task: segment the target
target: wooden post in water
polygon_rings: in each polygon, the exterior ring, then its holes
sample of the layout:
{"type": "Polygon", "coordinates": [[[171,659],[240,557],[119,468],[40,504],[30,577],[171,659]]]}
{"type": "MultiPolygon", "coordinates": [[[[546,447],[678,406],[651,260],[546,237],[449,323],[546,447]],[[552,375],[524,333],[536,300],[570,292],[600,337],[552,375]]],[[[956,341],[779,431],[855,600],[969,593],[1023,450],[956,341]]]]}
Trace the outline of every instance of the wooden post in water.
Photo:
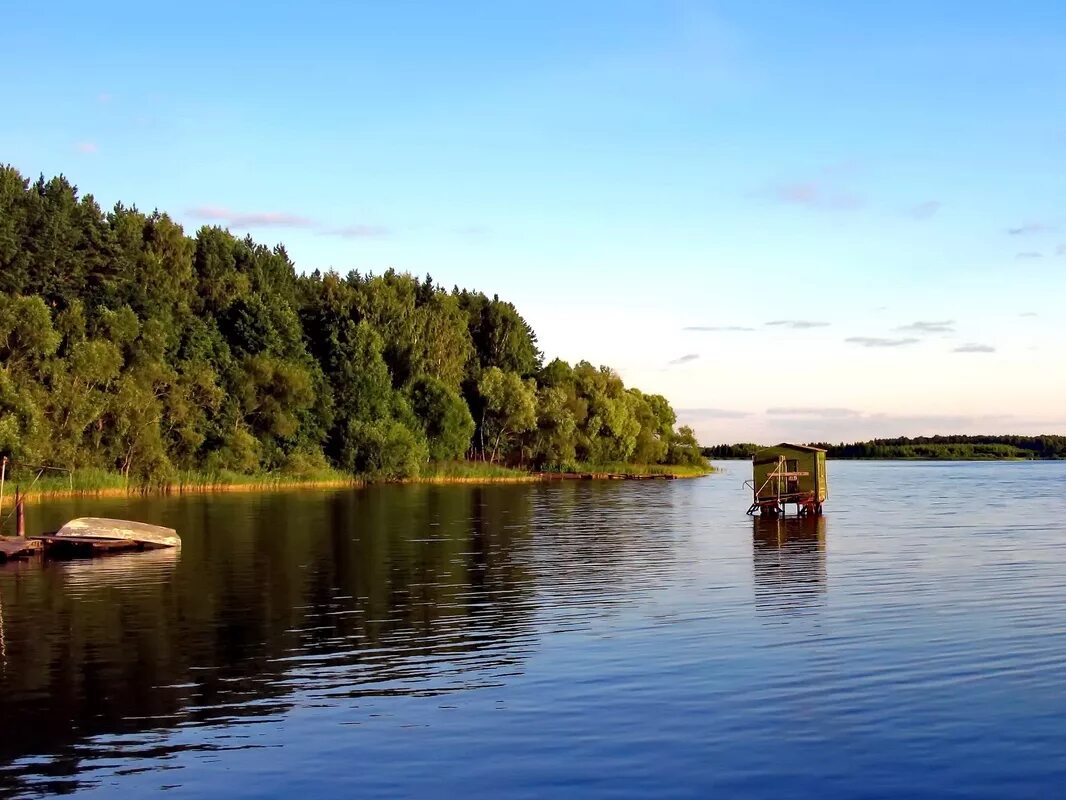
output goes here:
{"type": "Polygon", "coordinates": [[[6,478],[6,468],[8,463],[8,459],[5,455],[0,462],[0,510],[2,510],[3,504],[4,487],[6,478]]]}
{"type": "Polygon", "coordinates": [[[25,523],[24,498],[16,488],[15,498],[16,516],[16,536],[23,538],[25,537],[25,523]]]}

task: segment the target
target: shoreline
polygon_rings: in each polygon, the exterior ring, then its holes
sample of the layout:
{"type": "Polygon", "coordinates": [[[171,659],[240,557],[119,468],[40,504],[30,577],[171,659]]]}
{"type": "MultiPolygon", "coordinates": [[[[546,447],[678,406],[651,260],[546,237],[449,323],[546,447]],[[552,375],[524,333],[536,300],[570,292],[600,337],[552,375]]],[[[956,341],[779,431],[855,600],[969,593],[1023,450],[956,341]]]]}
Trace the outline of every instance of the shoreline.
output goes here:
{"type": "MultiPolygon", "coordinates": [[[[51,487],[25,492],[24,497],[27,504],[35,504],[54,499],[104,498],[165,496],[310,490],[357,489],[389,484],[422,485],[457,485],[543,483],[559,481],[601,480],[646,482],[691,479],[712,475],[717,471],[713,467],[703,471],[688,467],[685,471],[671,471],[665,466],[661,472],[614,472],[610,471],[536,472],[505,475],[435,475],[397,480],[370,480],[361,478],[339,479],[289,479],[237,482],[174,483],[163,486],[111,486],[67,488],[51,487]]],[[[0,508],[10,507],[14,501],[14,486],[8,481],[9,488],[0,502],[0,508]]]]}

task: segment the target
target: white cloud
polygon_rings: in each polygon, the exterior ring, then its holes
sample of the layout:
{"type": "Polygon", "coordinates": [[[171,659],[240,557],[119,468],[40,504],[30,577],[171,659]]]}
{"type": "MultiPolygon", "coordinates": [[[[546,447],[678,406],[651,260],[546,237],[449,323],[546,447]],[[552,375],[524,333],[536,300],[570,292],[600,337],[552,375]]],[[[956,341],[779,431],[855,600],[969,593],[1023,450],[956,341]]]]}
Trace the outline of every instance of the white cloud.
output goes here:
{"type": "Polygon", "coordinates": [[[890,338],[857,336],[844,339],[848,343],[858,344],[870,348],[891,348],[911,345],[919,342],[920,340],[912,337],[896,338],[890,338]]]}

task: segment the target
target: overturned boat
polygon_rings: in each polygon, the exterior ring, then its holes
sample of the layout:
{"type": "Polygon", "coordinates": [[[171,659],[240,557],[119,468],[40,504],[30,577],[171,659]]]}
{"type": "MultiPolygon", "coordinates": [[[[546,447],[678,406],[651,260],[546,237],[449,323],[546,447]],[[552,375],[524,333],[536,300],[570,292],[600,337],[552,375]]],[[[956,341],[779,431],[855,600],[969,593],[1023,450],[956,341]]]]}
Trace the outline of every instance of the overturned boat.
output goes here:
{"type": "Polygon", "coordinates": [[[31,537],[40,542],[46,556],[57,557],[84,557],[116,552],[180,547],[181,541],[175,529],[133,521],[104,518],[85,517],[71,520],[53,534],[31,537]]]}

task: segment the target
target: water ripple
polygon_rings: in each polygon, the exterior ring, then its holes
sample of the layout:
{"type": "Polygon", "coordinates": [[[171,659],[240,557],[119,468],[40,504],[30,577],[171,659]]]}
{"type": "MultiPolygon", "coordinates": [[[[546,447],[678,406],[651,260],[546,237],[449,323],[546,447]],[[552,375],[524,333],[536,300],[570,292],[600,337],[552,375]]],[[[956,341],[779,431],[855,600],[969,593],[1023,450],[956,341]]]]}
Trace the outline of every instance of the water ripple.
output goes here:
{"type": "Polygon", "coordinates": [[[0,711],[0,797],[71,793],[137,797],[162,788],[188,797],[251,797],[299,792],[315,796],[613,797],[1050,796],[1066,779],[1066,617],[1065,465],[834,463],[829,516],[820,520],[753,521],[744,516],[743,464],[705,481],[637,484],[590,483],[479,487],[380,487],[354,492],[57,503],[39,510],[42,527],[81,514],[134,517],[177,527],[184,537],[182,550],[45,566],[11,565],[0,570],[0,711]]]}

